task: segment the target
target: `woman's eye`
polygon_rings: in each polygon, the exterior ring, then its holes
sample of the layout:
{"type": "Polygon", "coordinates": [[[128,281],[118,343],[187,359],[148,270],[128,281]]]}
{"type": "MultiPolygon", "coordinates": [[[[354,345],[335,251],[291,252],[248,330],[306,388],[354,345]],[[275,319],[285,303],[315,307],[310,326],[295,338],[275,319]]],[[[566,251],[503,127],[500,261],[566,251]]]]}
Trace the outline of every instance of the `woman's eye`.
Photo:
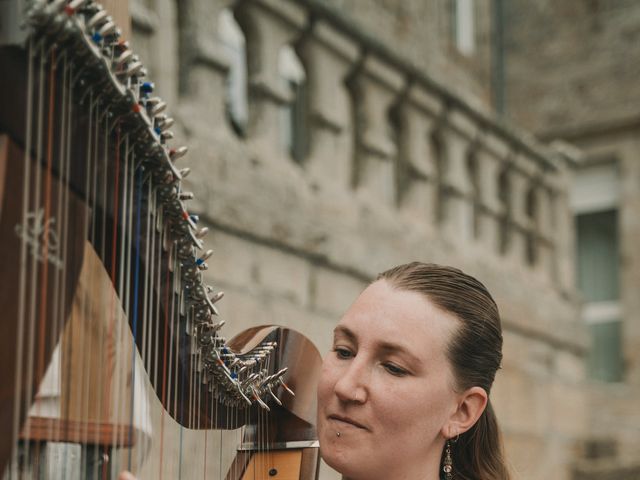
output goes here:
{"type": "Polygon", "coordinates": [[[408,372],[406,370],[391,363],[387,363],[383,364],[383,366],[389,373],[395,376],[403,376],[407,375],[408,372]]]}
{"type": "Polygon", "coordinates": [[[352,357],[353,355],[351,351],[345,348],[335,347],[334,346],[334,351],[339,359],[348,359],[352,357]]]}

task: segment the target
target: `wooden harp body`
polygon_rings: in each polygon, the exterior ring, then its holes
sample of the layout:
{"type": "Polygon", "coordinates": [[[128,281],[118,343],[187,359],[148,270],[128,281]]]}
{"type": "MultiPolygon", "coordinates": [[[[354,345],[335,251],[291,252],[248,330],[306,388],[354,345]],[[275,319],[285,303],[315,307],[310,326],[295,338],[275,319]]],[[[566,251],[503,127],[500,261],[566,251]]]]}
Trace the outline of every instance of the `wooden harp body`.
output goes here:
{"type": "Polygon", "coordinates": [[[318,352],[306,338],[292,330],[270,326],[252,328],[229,341],[224,339],[216,305],[221,295],[205,283],[204,273],[210,253],[203,247],[203,230],[188,210],[189,193],[182,190],[185,171],[176,166],[185,149],[170,146],[170,120],[145,75],[144,67],[119,37],[118,28],[98,3],[91,0],[25,1],[25,10],[13,13],[27,27],[18,40],[0,42],[0,67],[11,75],[0,75],[0,308],[2,312],[0,415],[8,433],[0,438],[0,470],[4,478],[115,479],[121,470],[131,470],[141,478],[310,479],[317,477],[318,461],[315,433],[315,381],[321,364],[318,352]]]}

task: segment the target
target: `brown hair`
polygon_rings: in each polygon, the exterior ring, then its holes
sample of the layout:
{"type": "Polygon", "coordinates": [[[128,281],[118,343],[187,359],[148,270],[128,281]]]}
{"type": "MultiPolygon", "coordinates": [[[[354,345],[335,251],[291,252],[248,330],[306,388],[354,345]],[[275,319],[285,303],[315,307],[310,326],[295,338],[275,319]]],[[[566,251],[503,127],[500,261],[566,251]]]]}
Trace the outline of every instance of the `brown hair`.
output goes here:
{"type": "MultiPolygon", "coordinates": [[[[489,394],[496,372],[500,367],[502,356],[502,340],[501,323],[497,305],[484,285],[474,278],[455,268],[433,264],[415,262],[395,267],[380,274],[377,278],[386,280],[398,289],[417,292],[425,296],[438,307],[457,316],[461,323],[447,347],[447,356],[453,368],[457,389],[463,391],[474,386],[480,386],[489,394]]],[[[452,444],[454,478],[468,480],[506,480],[510,478],[504,460],[501,435],[490,400],[481,416],[471,429],[460,435],[458,441],[452,444]]]]}

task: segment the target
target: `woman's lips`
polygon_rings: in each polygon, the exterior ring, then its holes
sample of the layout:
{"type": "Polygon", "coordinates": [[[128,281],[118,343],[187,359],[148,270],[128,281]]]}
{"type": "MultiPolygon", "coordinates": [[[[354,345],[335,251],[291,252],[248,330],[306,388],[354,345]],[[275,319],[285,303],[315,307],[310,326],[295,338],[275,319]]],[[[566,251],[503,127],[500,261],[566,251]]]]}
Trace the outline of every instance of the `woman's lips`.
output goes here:
{"type": "Polygon", "coordinates": [[[345,424],[351,426],[361,429],[368,430],[364,425],[353,419],[349,417],[340,415],[329,415],[328,418],[333,421],[341,424],[345,424]]]}

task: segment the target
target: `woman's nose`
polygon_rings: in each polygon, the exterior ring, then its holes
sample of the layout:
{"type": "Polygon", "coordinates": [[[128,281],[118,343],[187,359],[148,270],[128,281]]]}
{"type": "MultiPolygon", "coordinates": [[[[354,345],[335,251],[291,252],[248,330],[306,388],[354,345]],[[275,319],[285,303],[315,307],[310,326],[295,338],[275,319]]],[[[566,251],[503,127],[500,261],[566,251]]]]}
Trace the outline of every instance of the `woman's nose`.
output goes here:
{"type": "Polygon", "coordinates": [[[369,373],[365,362],[355,356],[349,363],[347,368],[341,370],[340,375],[334,386],[334,390],[337,397],[343,402],[362,403],[366,402],[369,394],[369,373]]]}

